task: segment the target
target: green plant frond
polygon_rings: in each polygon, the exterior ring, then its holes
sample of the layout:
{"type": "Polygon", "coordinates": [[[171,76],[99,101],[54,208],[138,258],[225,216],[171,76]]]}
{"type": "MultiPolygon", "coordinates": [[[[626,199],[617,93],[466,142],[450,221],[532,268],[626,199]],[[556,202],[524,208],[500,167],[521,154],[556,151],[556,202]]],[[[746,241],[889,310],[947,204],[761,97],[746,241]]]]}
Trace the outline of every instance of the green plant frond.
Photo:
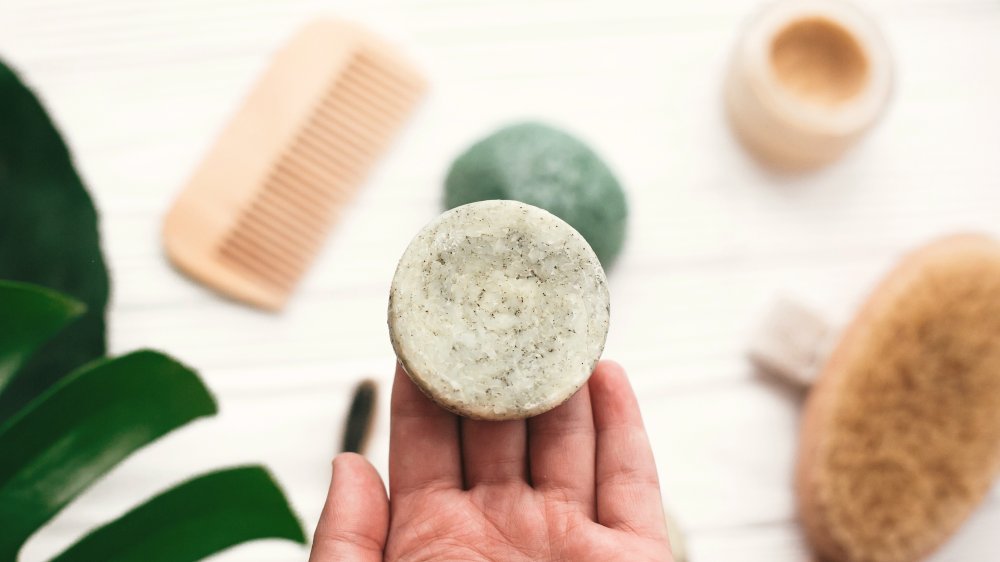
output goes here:
{"type": "MultiPolygon", "coordinates": [[[[194,372],[163,354],[146,350],[106,360],[105,314],[110,284],[100,244],[97,212],[74,166],[68,148],[37,97],[8,65],[0,63],[0,280],[0,305],[0,561],[14,560],[27,539],[83,491],[136,450],[195,419],[217,412],[214,399],[194,372]]],[[[94,532],[59,556],[58,560],[195,560],[244,541],[268,537],[304,542],[302,531],[280,489],[263,469],[250,467],[209,474],[174,487],[94,532]]]]}
{"type": "Polygon", "coordinates": [[[116,358],[95,361],[65,377],[0,427],[0,530],[0,560],[12,560],[27,538],[105,473],[135,451],[165,434],[199,417],[211,415],[217,411],[214,400],[195,373],[169,357],[153,351],[140,351],[116,358]]]}
{"type": "Polygon", "coordinates": [[[20,368],[20,373],[0,395],[0,422],[13,415],[57,380],[87,362],[106,355],[105,313],[109,292],[109,279],[100,245],[97,212],[74,166],[66,144],[37,97],[11,68],[0,61],[0,224],[0,278],[34,284],[63,293],[86,304],[87,309],[75,323],[56,334],[20,368]]]}
{"type": "Polygon", "coordinates": [[[305,539],[301,525],[287,504],[283,494],[269,474],[262,467],[251,466],[222,470],[197,477],[174,487],[149,500],[115,520],[95,530],[55,558],[52,562],[185,562],[198,560],[240,543],[256,539],[277,538],[303,543],[305,539]]]}
{"type": "Polygon", "coordinates": [[[0,394],[14,377],[25,361],[49,339],[72,321],[84,313],[86,307],[81,303],[56,292],[37,286],[8,281],[0,281],[0,394]]]}

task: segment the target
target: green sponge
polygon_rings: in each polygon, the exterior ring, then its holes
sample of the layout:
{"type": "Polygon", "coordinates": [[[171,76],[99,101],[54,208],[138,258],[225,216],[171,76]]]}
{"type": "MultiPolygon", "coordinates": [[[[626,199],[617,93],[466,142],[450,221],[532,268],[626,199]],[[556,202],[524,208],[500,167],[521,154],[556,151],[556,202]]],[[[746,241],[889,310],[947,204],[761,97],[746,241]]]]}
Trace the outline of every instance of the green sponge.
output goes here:
{"type": "Polygon", "coordinates": [[[505,127],[476,143],[454,161],[445,181],[445,204],[448,209],[472,202],[494,199],[509,199],[524,202],[547,210],[573,226],[589,243],[605,268],[609,267],[619,253],[625,238],[627,211],[625,196],[613,173],[594,151],[578,139],[564,132],[540,123],[526,122],[505,127]]]}

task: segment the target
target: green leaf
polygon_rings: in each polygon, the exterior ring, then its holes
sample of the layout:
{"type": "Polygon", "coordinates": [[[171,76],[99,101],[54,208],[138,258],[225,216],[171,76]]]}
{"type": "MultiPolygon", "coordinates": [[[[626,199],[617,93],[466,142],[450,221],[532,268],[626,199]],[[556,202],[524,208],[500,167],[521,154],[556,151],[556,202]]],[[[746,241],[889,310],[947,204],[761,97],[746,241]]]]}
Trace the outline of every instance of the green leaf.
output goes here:
{"type": "Polygon", "coordinates": [[[0,395],[0,422],[8,418],[60,378],[87,362],[106,355],[105,310],[108,301],[109,281],[99,243],[96,210],[72,164],[68,149],[38,100],[11,69],[0,62],[0,278],[37,284],[66,294],[86,304],[87,313],[53,339],[23,367],[21,375],[0,395]]]}
{"type": "Polygon", "coordinates": [[[0,280],[0,393],[4,389],[29,356],[53,335],[84,312],[84,305],[55,292],[35,286],[0,280]]]}
{"type": "Polygon", "coordinates": [[[266,471],[259,467],[245,467],[220,471],[201,476],[168,490],[106,525],[99,528],[55,558],[52,562],[88,562],[98,560],[105,562],[182,562],[198,560],[237,544],[254,539],[281,538],[303,543],[305,539],[301,526],[289,508],[281,491],[266,471]]]}
{"type": "Polygon", "coordinates": [[[215,402],[195,373],[167,356],[151,351],[140,351],[114,359],[101,360],[87,365],[61,380],[30,405],[0,427],[0,560],[13,560],[27,538],[85,489],[131,453],[190,420],[216,413],[215,402]]]}

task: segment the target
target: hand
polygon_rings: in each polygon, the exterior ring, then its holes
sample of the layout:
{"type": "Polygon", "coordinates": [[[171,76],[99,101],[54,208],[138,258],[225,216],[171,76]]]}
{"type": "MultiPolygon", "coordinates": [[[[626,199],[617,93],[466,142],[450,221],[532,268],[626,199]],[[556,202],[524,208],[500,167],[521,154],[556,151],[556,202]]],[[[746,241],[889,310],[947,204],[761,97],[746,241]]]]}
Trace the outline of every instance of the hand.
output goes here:
{"type": "Polygon", "coordinates": [[[561,407],[526,421],[476,421],[457,417],[430,402],[397,365],[392,395],[388,498],[378,472],[361,456],[343,453],[335,459],[329,495],[314,537],[311,562],[353,561],[466,560],[530,561],[583,560],[672,561],[654,461],[635,396],[621,366],[606,360],[599,364],[588,384],[561,407]]]}

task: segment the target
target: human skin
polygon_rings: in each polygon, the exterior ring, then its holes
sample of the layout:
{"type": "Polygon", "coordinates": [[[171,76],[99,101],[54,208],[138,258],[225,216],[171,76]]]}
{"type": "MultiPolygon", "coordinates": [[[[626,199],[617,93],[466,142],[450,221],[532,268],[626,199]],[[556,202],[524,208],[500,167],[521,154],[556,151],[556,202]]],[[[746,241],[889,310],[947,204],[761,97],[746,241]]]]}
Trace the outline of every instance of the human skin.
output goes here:
{"type": "Polygon", "coordinates": [[[528,420],[494,422],[465,419],[445,411],[424,396],[397,364],[392,394],[389,467],[389,496],[377,471],[361,456],[345,452],[335,459],[328,498],[315,533],[310,562],[356,561],[491,560],[518,561],[601,561],[616,560],[673,562],[668,542],[656,468],[635,395],[621,366],[602,360],[587,384],[562,406],[528,420]]]}

